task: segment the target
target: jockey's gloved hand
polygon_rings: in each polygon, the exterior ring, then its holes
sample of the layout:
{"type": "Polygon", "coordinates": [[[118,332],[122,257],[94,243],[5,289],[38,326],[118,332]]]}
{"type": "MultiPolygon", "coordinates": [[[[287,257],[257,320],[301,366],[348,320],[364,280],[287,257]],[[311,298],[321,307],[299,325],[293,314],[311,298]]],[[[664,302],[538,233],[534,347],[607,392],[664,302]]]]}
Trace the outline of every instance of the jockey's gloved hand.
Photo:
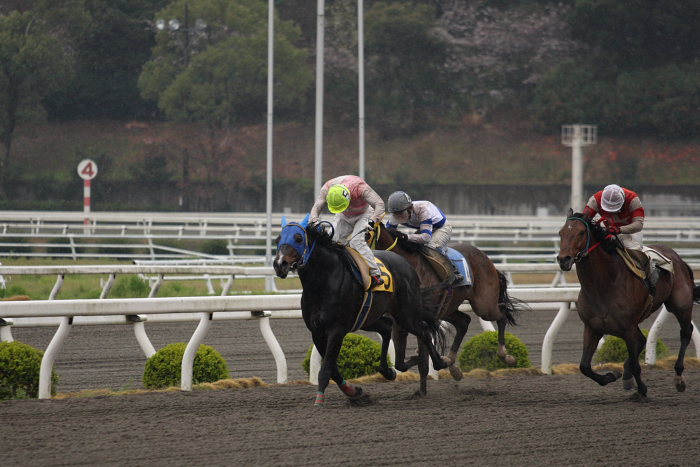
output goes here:
{"type": "Polygon", "coordinates": [[[610,225],[608,228],[608,232],[613,235],[617,235],[621,233],[620,229],[618,226],[614,225],[610,225]]]}
{"type": "Polygon", "coordinates": [[[375,221],[371,219],[369,219],[368,222],[368,227],[371,231],[372,230],[375,228],[375,221]]]}

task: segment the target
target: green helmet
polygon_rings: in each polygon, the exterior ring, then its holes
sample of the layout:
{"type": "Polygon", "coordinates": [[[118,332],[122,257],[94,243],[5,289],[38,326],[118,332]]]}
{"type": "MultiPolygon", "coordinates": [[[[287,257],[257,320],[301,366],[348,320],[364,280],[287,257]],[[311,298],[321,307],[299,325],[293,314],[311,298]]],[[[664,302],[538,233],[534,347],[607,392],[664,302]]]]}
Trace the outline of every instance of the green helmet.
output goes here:
{"type": "Polygon", "coordinates": [[[331,213],[342,213],[347,209],[351,201],[351,197],[349,189],[345,185],[337,184],[330,187],[326,199],[328,207],[331,213]]]}

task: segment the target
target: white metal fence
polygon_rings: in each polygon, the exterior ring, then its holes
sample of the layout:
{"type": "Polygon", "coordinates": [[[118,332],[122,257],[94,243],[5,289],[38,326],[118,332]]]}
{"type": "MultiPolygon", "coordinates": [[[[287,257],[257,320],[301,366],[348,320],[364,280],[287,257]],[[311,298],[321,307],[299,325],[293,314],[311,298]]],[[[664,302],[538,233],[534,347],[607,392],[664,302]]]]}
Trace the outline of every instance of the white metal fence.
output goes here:
{"type": "MultiPolygon", "coordinates": [[[[270,327],[269,318],[301,318],[300,294],[248,296],[228,296],[235,277],[251,273],[257,275],[272,274],[271,268],[258,268],[191,266],[83,266],[61,267],[16,267],[0,266],[0,274],[10,277],[19,274],[56,274],[57,280],[48,300],[32,301],[0,301],[0,340],[12,341],[11,327],[59,326],[46,350],[41,364],[39,398],[50,398],[50,376],[56,356],[73,325],[127,324],[132,326],[137,340],[146,357],[153,355],[155,350],[145,331],[144,322],[199,321],[198,325],[188,343],[182,365],[181,389],[186,391],[192,388],[192,367],[195,353],[205,336],[213,319],[255,319],[259,321],[261,334],[272,354],[277,368],[277,382],[287,382],[287,366],[285,356],[270,327]],[[152,287],[149,298],[106,299],[116,274],[156,274],[162,279],[167,274],[194,274],[204,272],[228,275],[230,279],[222,289],[222,295],[217,297],[195,297],[155,298],[157,287],[152,287]],[[103,287],[100,299],[80,300],[54,300],[66,274],[105,274],[109,277],[103,287]]],[[[551,356],[556,337],[578,295],[579,288],[575,286],[559,287],[513,287],[508,291],[512,296],[531,304],[554,303],[559,304],[559,310],[543,339],[541,367],[543,372],[551,374],[551,356]]],[[[654,363],[657,335],[668,314],[662,311],[651,329],[647,344],[647,363],[654,363]]],[[[696,353],[700,353],[700,335],[696,328],[693,337],[696,353]]],[[[470,312],[469,304],[463,304],[460,310],[470,312]]],[[[510,265],[517,270],[529,265],[510,265]]],[[[532,265],[543,271],[545,265],[532,265]]]]}
{"type": "MultiPolygon", "coordinates": [[[[262,263],[265,255],[265,241],[268,234],[265,213],[158,213],[94,212],[90,214],[90,223],[86,228],[82,212],[48,212],[0,211],[0,257],[49,256],[69,259],[116,257],[140,260],[203,259],[262,263]],[[206,254],[201,248],[193,249],[171,246],[179,242],[202,247],[204,241],[220,241],[226,250],[226,254],[206,254]]],[[[453,242],[469,242],[485,250],[495,262],[523,261],[553,261],[558,249],[558,230],[563,224],[564,216],[550,217],[516,216],[454,216],[449,217],[454,226],[452,237],[453,242]]],[[[684,259],[700,259],[700,218],[665,217],[647,219],[645,226],[645,243],[661,243],[672,244],[684,259]]],[[[271,234],[274,239],[279,232],[283,213],[274,213],[271,234]]],[[[301,219],[304,214],[286,214],[289,219],[301,219]]]]}

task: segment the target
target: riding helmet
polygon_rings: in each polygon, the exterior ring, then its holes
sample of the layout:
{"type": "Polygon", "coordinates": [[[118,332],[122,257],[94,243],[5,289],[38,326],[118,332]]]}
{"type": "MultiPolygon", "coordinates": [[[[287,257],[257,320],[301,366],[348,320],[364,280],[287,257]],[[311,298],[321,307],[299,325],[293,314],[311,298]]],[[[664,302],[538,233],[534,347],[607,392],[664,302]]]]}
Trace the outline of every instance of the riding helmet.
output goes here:
{"type": "Polygon", "coordinates": [[[403,211],[407,209],[412,206],[412,201],[409,195],[403,191],[396,191],[389,196],[388,201],[388,206],[387,208],[389,213],[395,213],[403,211]]]}
{"type": "Polygon", "coordinates": [[[350,190],[345,185],[337,184],[330,187],[326,199],[328,207],[331,213],[342,213],[347,209],[351,200],[350,190]]]}

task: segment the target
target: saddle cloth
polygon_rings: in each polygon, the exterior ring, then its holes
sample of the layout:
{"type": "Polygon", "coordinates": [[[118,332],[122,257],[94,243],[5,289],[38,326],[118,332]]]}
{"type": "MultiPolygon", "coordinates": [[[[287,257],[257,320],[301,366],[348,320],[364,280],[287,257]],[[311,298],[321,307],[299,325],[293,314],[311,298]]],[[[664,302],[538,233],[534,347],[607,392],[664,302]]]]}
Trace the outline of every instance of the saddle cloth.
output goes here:
{"type": "Polygon", "coordinates": [[[456,284],[451,284],[453,287],[458,286],[473,285],[473,277],[471,268],[463,254],[452,248],[447,248],[448,254],[445,256],[435,249],[424,246],[419,250],[430,263],[442,281],[449,281],[448,279],[452,277],[453,272],[451,267],[446,261],[451,261],[465,279],[456,284]]]}
{"type": "Polygon", "coordinates": [[[651,260],[655,261],[658,267],[663,268],[673,275],[673,265],[670,259],[666,257],[659,252],[649,247],[643,247],[643,251],[635,250],[630,250],[622,248],[617,249],[618,253],[622,258],[630,271],[641,279],[646,279],[648,270],[648,265],[651,260]]]}
{"type": "MultiPolygon", "coordinates": [[[[354,249],[348,246],[344,247],[354,261],[356,267],[356,271],[360,276],[360,280],[365,290],[368,290],[370,283],[369,266],[361,255],[354,249]]],[[[380,259],[375,257],[375,260],[380,270],[384,284],[372,287],[372,291],[381,292],[394,292],[394,284],[392,274],[380,259]]]]}

